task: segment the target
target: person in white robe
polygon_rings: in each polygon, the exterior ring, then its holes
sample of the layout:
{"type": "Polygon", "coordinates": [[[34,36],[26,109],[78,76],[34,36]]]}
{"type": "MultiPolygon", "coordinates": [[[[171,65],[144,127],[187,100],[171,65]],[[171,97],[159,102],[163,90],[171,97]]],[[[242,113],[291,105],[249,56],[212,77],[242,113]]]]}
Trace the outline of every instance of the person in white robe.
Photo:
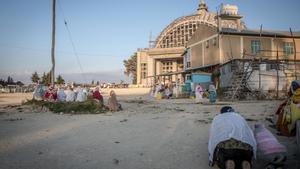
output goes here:
{"type": "Polygon", "coordinates": [[[253,157],[256,158],[256,154],[257,144],[253,132],[243,117],[235,112],[233,108],[229,106],[226,106],[221,109],[221,113],[214,117],[211,125],[208,145],[209,159],[209,163],[212,167],[215,163],[221,168],[235,168],[235,166],[241,166],[237,168],[247,169],[251,169],[251,162],[253,157]]]}
{"type": "Polygon", "coordinates": [[[76,94],[73,90],[73,88],[69,88],[66,92],[66,101],[69,102],[74,102],[76,98],[76,94]]]}
{"type": "Polygon", "coordinates": [[[87,92],[86,94],[82,88],[79,88],[78,91],[76,99],[77,102],[83,102],[87,100],[87,92]]]}
{"type": "Polygon", "coordinates": [[[201,102],[202,98],[203,100],[203,95],[204,91],[201,85],[199,84],[197,85],[196,86],[195,92],[196,98],[196,102],[201,102]]]}
{"type": "Polygon", "coordinates": [[[163,88],[161,83],[160,84],[160,81],[156,87],[154,96],[156,99],[158,92],[160,92],[162,89],[163,88]]]}
{"type": "Polygon", "coordinates": [[[66,95],[63,88],[59,88],[57,92],[58,100],[59,101],[63,102],[66,101],[66,95]]]}

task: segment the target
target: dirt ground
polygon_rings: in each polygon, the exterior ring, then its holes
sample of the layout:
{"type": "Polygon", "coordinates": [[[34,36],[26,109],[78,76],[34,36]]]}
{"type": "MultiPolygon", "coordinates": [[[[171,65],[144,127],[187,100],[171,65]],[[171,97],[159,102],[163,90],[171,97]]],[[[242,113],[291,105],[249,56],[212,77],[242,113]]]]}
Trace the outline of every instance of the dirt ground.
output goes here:
{"type": "MultiPolygon", "coordinates": [[[[96,168],[105,169],[209,169],[207,148],[210,124],[213,118],[223,105],[230,105],[247,119],[250,125],[257,123],[270,124],[264,119],[273,115],[280,101],[223,102],[212,105],[207,103],[197,104],[192,99],[174,99],[157,101],[149,96],[149,89],[116,89],[117,97],[125,110],[119,112],[94,115],[78,115],[56,114],[48,112],[33,112],[27,107],[14,106],[26,98],[30,98],[32,94],[0,94],[0,168],[51,169],[55,168],[62,169],[92,169],[96,168]]],[[[276,136],[289,150],[286,169],[300,169],[300,154],[294,138],[289,138],[276,136]]],[[[254,169],[262,169],[265,164],[260,158],[254,162],[254,169]]],[[[103,90],[106,100],[109,90],[103,90]]],[[[274,133],[274,129],[269,129],[274,133]]]]}

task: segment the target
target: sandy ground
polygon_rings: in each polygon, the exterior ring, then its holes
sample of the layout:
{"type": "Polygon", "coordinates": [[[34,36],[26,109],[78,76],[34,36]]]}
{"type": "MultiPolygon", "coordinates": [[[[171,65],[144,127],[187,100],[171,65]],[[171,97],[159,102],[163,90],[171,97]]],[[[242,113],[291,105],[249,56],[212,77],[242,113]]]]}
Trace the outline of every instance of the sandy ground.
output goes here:
{"type": "Polygon", "coordinates": [[[27,99],[31,99],[32,97],[32,93],[0,93],[0,105],[16,105],[21,103],[21,102],[26,100],[27,99]]]}
{"type": "MultiPolygon", "coordinates": [[[[95,115],[72,115],[47,113],[34,113],[25,111],[26,107],[16,107],[10,105],[19,103],[31,95],[6,95],[0,94],[0,168],[50,169],[56,168],[63,169],[73,168],[78,169],[152,169],[209,169],[207,147],[210,123],[222,106],[231,105],[247,119],[250,125],[258,122],[268,124],[264,119],[272,115],[280,102],[276,101],[261,101],[226,103],[219,103],[215,105],[203,104],[197,104],[191,99],[176,99],[156,101],[148,95],[149,89],[117,89],[116,93],[125,111],[95,115]]],[[[287,147],[289,151],[286,169],[300,169],[300,154],[294,138],[277,137],[287,147]]],[[[257,160],[254,165],[254,169],[262,169],[264,164],[261,160],[257,160]]],[[[110,91],[104,90],[105,95],[110,91]]]]}

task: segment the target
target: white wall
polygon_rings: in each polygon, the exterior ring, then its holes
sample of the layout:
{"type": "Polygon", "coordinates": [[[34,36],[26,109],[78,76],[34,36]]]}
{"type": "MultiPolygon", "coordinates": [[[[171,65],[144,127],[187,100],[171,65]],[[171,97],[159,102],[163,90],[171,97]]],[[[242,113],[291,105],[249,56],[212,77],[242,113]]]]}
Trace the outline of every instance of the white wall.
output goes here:
{"type": "MultiPolygon", "coordinates": [[[[265,91],[272,90],[276,90],[277,86],[277,71],[275,70],[269,70],[267,71],[262,71],[260,72],[261,76],[261,89],[265,91]]],[[[257,70],[255,70],[252,74],[250,78],[248,83],[252,90],[257,90],[259,89],[259,71],[257,70]]],[[[278,71],[279,75],[279,85],[278,89],[281,90],[285,90],[287,86],[287,79],[283,71],[278,71]]]]}
{"type": "MultiPolygon", "coordinates": [[[[276,90],[277,86],[277,71],[272,69],[270,70],[266,70],[266,66],[265,64],[261,64],[260,69],[261,69],[260,73],[261,75],[260,80],[261,78],[261,89],[265,91],[272,90],[276,90]]],[[[221,75],[220,79],[221,83],[220,82],[221,87],[229,87],[231,84],[233,73],[231,69],[231,64],[225,64],[227,65],[223,65],[220,69],[221,75]]],[[[259,72],[258,70],[254,70],[251,75],[248,82],[249,86],[252,90],[259,90],[259,72]]],[[[281,90],[287,90],[288,80],[286,76],[283,71],[279,70],[278,72],[279,76],[279,85],[278,89],[281,90]]]]}

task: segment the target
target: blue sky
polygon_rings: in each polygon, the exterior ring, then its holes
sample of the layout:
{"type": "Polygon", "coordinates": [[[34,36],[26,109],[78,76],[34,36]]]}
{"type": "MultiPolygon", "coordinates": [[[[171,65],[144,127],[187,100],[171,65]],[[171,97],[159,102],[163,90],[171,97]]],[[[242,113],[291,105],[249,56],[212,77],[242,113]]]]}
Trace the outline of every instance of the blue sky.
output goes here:
{"type": "MultiPolygon", "coordinates": [[[[131,55],[139,48],[147,47],[150,31],[155,38],[167,25],[180,16],[193,14],[196,10],[200,0],[81,0],[57,0],[57,23],[56,46],[56,63],[57,61],[56,73],[65,75],[68,80],[82,80],[82,76],[78,76],[78,78],[68,79],[68,75],[73,74],[73,76],[81,72],[70,42],[67,31],[64,25],[64,16],[67,21],[83,70],[86,74],[88,81],[94,78],[104,81],[114,81],[112,76],[115,76],[115,81],[124,80],[129,80],[122,75],[123,69],[123,60],[127,58],[131,55]],[[106,73],[110,78],[106,77],[106,73]]],[[[40,73],[49,71],[51,66],[50,58],[51,38],[51,0],[0,0],[0,78],[5,78],[9,75],[13,76],[15,80],[29,81],[30,74],[36,70],[40,73]]],[[[209,10],[215,12],[218,5],[222,3],[238,5],[240,14],[244,16],[243,19],[249,28],[259,28],[261,23],[265,29],[288,30],[290,26],[294,30],[300,31],[300,0],[225,0],[206,0],[209,10]]]]}

